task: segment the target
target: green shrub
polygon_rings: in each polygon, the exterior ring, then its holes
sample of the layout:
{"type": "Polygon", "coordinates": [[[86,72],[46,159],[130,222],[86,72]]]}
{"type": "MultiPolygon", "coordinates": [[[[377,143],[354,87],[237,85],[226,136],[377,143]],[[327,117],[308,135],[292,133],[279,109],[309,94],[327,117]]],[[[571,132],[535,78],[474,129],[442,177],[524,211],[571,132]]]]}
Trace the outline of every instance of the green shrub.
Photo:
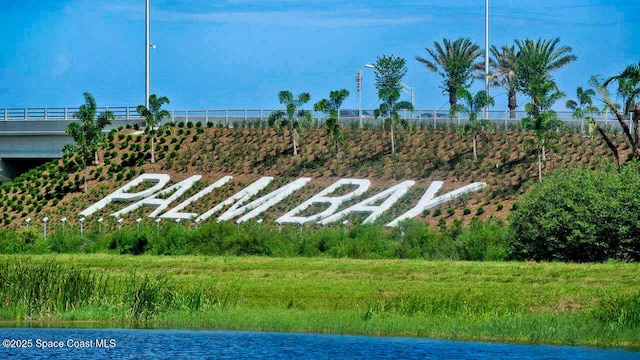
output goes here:
{"type": "Polygon", "coordinates": [[[507,229],[501,222],[491,217],[488,221],[484,222],[476,218],[472,219],[470,226],[463,229],[456,239],[460,247],[460,255],[462,260],[481,261],[496,261],[508,259],[507,229]]]}
{"type": "Polygon", "coordinates": [[[587,169],[561,170],[547,177],[544,182],[537,184],[521,198],[520,206],[510,214],[510,234],[509,239],[512,256],[517,259],[530,259],[538,261],[567,261],[580,262],[603,261],[609,259],[632,260],[640,260],[640,214],[637,210],[640,199],[640,176],[637,162],[624,166],[620,173],[612,169],[606,171],[596,172],[587,169]]]}

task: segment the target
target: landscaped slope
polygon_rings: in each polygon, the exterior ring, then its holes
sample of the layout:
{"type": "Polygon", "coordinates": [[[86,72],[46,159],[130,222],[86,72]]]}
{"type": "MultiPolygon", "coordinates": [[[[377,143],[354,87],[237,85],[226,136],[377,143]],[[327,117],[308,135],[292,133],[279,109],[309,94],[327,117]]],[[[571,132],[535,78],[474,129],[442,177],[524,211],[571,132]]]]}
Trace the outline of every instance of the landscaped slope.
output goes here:
{"type": "MultiPolygon", "coordinates": [[[[22,226],[29,217],[35,222],[47,216],[52,222],[67,216],[70,222],[76,222],[78,213],[142,173],[169,173],[173,184],[197,173],[204,178],[173,204],[175,205],[225,175],[235,176],[231,183],[197,202],[190,210],[201,214],[263,176],[272,176],[277,179],[260,194],[268,192],[301,176],[314,178],[311,182],[265,214],[265,220],[275,219],[340,178],[365,178],[372,181],[372,187],[360,199],[371,196],[403,180],[416,180],[416,184],[382,220],[388,221],[414,206],[433,180],[444,181],[443,191],[449,191],[473,182],[487,182],[487,187],[481,191],[461,198],[419,216],[430,223],[451,223],[455,218],[467,223],[473,216],[506,218],[517,195],[525,191],[527,182],[537,181],[537,165],[533,147],[527,150],[523,145],[534,134],[517,131],[493,131],[480,138],[478,158],[473,159],[471,138],[458,130],[417,129],[396,132],[396,154],[392,156],[388,133],[379,129],[344,129],[344,142],[338,152],[323,128],[309,129],[301,135],[301,154],[293,156],[290,134],[286,130],[278,132],[271,128],[223,128],[198,124],[178,124],[162,127],[156,140],[157,163],[150,164],[150,138],[136,129],[124,129],[109,134],[108,143],[100,157],[100,164],[88,164],[86,170],[88,192],[84,192],[84,170],[79,156],[44,165],[2,186],[0,210],[4,226],[22,226]]],[[[563,133],[554,148],[547,151],[542,173],[548,173],[558,168],[581,166],[598,169],[611,162],[609,151],[599,138],[576,133],[563,133]]],[[[112,204],[94,217],[109,215],[123,204],[112,204]]],[[[129,216],[149,221],[146,216],[152,209],[142,209],[129,216]]],[[[619,151],[624,154],[629,150],[621,146],[619,151]]]]}

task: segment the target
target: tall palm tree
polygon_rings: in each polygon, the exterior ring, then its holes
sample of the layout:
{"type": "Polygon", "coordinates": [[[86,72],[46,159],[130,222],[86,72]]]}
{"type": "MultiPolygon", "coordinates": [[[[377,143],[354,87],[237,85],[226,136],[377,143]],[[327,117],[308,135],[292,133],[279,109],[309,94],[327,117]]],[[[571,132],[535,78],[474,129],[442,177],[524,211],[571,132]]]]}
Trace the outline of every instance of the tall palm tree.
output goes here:
{"type": "Polygon", "coordinates": [[[283,90],[278,93],[279,103],[285,105],[285,111],[280,110],[276,111],[269,115],[268,120],[269,126],[275,126],[278,130],[284,127],[290,128],[293,145],[293,154],[297,156],[298,152],[299,137],[302,131],[309,126],[312,120],[312,114],[307,110],[297,109],[309,101],[311,97],[309,93],[301,93],[296,97],[289,91],[283,90]]]}
{"type": "Polygon", "coordinates": [[[78,111],[73,113],[73,117],[81,121],[71,123],[66,126],[65,131],[68,134],[74,139],[75,145],[68,144],[64,146],[62,150],[64,154],[68,155],[77,152],[81,152],[84,171],[84,191],[87,192],[87,185],[86,162],[88,157],[94,156],[94,164],[99,165],[98,151],[105,143],[103,129],[112,122],[115,118],[114,114],[109,111],[102,112],[96,118],[97,107],[95,99],[90,93],[86,92],[83,95],[85,99],[85,103],[79,107],[78,111]]]}
{"type": "Polygon", "coordinates": [[[339,122],[339,110],[343,102],[349,95],[349,91],[345,89],[330,91],[330,95],[329,99],[323,99],[313,105],[315,111],[329,112],[329,118],[325,123],[327,131],[327,135],[334,143],[337,155],[339,150],[339,145],[343,143],[343,136],[341,126],[339,122]]]}
{"type": "Polygon", "coordinates": [[[505,45],[498,49],[496,46],[491,46],[490,51],[492,56],[490,59],[491,72],[490,74],[492,86],[500,86],[506,90],[508,98],[508,107],[510,111],[510,119],[516,119],[517,97],[517,89],[516,68],[517,56],[514,46],[507,46],[505,45]]]}
{"type": "Polygon", "coordinates": [[[161,109],[163,104],[170,104],[170,99],[164,96],[158,98],[156,94],[149,95],[149,106],[148,108],[143,105],[137,105],[137,111],[141,116],[145,118],[146,124],[146,130],[149,134],[151,138],[151,164],[155,163],[155,150],[154,139],[157,128],[163,118],[168,118],[171,116],[168,110],[161,109]]]}
{"type": "Polygon", "coordinates": [[[517,47],[515,67],[516,83],[518,90],[529,96],[534,107],[534,111],[539,108],[541,100],[537,98],[541,88],[545,87],[548,82],[555,84],[550,73],[565,66],[571,62],[577,60],[576,56],[571,54],[572,48],[568,46],[559,46],[560,38],[541,40],[526,39],[523,41],[515,38],[515,42],[517,47]]]}
{"type": "Polygon", "coordinates": [[[434,41],[434,49],[425,48],[431,58],[425,58],[417,55],[415,59],[424,64],[427,70],[434,72],[442,77],[442,82],[443,92],[448,93],[450,108],[453,108],[457,103],[457,94],[460,89],[465,89],[469,87],[473,81],[473,72],[484,68],[482,63],[475,63],[475,61],[483,55],[484,51],[476,44],[472,43],[469,38],[459,38],[453,42],[449,39],[443,38],[442,44],[434,41]]]}

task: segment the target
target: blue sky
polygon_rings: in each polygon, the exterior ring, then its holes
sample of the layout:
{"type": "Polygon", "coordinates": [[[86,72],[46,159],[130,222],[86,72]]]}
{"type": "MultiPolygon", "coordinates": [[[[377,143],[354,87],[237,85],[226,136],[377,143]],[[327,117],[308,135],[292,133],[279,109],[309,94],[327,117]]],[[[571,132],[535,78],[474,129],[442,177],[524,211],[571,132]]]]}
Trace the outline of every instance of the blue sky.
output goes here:
{"type": "MultiPolygon", "coordinates": [[[[362,101],[364,108],[375,108],[377,103],[372,70],[363,68],[381,54],[405,57],[408,69],[404,82],[414,88],[416,109],[447,109],[447,98],[440,87],[440,78],[415,60],[416,55],[427,56],[425,49],[443,38],[467,37],[484,47],[484,0],[421,1],[413,0],[375,1],[299,0],[151,0],[151,42],[158,47],[151,50],[151,92],[171,98],[170,110],[193,109],[278,109],[277,94],[280,90],[311,93],[313,103],[327,96],[330,90],[345,88],[352,92],[342,108],[358,108],[358,96],[355,90],[355,71],[364,70],[362,101]]],[[[74,107],[83,103],[82,92],[94,94],[99,106],[134,106],[144,102],[144,0],[22,0],[3,2],[0,62],[0,108],[27,107],[74,107]]],[[[640,59],[640,26],[632,21],[640,11],[638,0],[554,0],[490,0],[490,44],[512,44],[514,39],[560,37],[562,45],[571,46],[578,60],[554,74],[559,87],[571,97],[577,86],[587,85],[590,74],[610,76],[640,59]]],[[[505,96],[498,94],[496,110],[504,108],[505,96]]],[[[474,89],[484,88],[482,81],[475,81],[474,89]]],[[[526,101],[519,99],[520,110],[526,101]]],[[[556,108],[563,108],[564,98],[556,108]]],[[[499,88],[493,94],[504,93],[499,88]]]]}

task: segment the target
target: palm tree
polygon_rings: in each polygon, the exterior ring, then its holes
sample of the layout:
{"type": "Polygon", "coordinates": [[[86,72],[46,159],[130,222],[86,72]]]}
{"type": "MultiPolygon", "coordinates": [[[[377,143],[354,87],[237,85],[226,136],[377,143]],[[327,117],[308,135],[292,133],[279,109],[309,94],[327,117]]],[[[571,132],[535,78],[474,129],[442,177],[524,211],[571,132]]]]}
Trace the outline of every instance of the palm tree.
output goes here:
{"type": "MultiPolygon", "coordinates": [[[[633,65],[628,66],[618,75],[612,77],[603,82],[596,76],[592,76],[589,83],[597,90],[606,106],[609,109],[614,113],[623,132],[632,150],[629,158],[635,160],[640,160],[640,131],[639,127],[640,117],[640,103],[635,102],[636,98],[640,95],[640,61],[637,66],[633,65]],[[618,86],[617,94],[623,98],[623,109],[611,99],[607,86],[613,81],[617,82],[618,86]],[[630,129],[625,120],[625,113],[633,112],[631,120],[634,130],[632,134],[630,129]]],[[[595,126],[613,153],[619,171],[620,168],[619,161],[619,155],[615,146],[611,141],[605,131],[598,123],[590,119],[591,123],[595,126]]]]}
{"type": "Polygon", "coordinates": [[[487,120],[478,120],[477,117],[478,112],[488,105],[496,105],[494,100],[485,90],[479,91],[473,96],[467,89],[461,89],[458,93],[458,97],[464,100],[464,104],[456,104],[454,108],[455,110],[468,114],[469,118],[469,123],[466,130],[471,131],[473,142],[473,151],[474,159],[477,159],[477,136],[482,130],[491,126],[491,123],[487,120]]]}
{"type": "Polygon", "coordinates": [[[336,154],[338,154],[339,149],[339,145],[343,143],[343,136],[341,126],[339,122],[339,110],[343,102],[349,95],[349,91],[345,89],[330,91],[329,99],[323,99],[313,105],[315,111],[329,112],[329,118],[325,123],[327,131],[327,135],[333,142],[336,148],[336,154]]]}
{"type": "MultiPolygon", "coordinates": [[[[401,81],[407,71],[405,58],[383,55],[378,57],[373,67],[376,79],[376,87],[378,90],[378,96],[382,103],[374,112],[376,118],[386,115],[385,126],[390,129],[391,151],[392,155],[395,155],[395,149],[394,130],[400,125],[401,121],[398,111],[403,110],[413,110],[413,105],[407,101],[397,101],[400,99],[402,86],[401,81]]],[[[405,126],[409,125],[405,121],[405,126]]]]}
{"type": "Polygon", "coordinates": [[[484,51],[476,44],[472,43],[469,38],[459,38],[453,42],[449,39],[443,38],[442,45],[438,42],[434,42],[434,49],[425,48],[431,59],[418,56],[414,59],[424,64],[427,70],[434,72],[442,77],[442,82],[443,92],[448,93],[450,108],[453,108],[457,103],[457,94],[459,90],[468,88],[473,83],[473,72],[484,68],[482,63],[475,63],[475,61],[483,55],[484,51]]]}
{"type": "MultiPolygon", "coordinates": [[[[532,94],[532,98],[536,98],[536,103],[532,102],[525,105],[525,109],[528,116],[522,119],[522,124],[526,129],[534,131],[536,138],[535,144],[536,148],[538,167],[538,180],[542,182],[542,169],[541,164],[545,159],[545,148],[555,146],[549,140],[560,137],[556,132],[551,130],[562,127],[564,123],[558,119],[556,111],[550,110],[556,101],[565,96],[565,94],[557,90],[555,84],[550,80],[538,86],[537,84],[531,88],[532,94]]],[[[533,142],[529,139],[524,145],[527,146],[533,142]]]]}
{"type": "Polygon", "coordinates": [[[514,46],[503,46],[499,49],[495,46],[491,46],[490,50],[492,57],[490,58],[491,72],[490,76],[491,76],[492,85],[502,87],[507,91],[508,101],[508,107],[510,111],[510,119],[516,119],[517,97],[517,88],[516,73],[515,73],[517,57],[514,46]]]}
{"type": "Polygon", "coordinates": [[[599,112],[599,109],[593,105],[592,97],[596,95],[595,91],[592,89],[584,89],[581,85],[576,89],[577,100],[568,100],[565,105],[567,109],[569,109],[573,111],[572,115],[575,119],[579,119],[581,124],[581,132],[584,132],[583,125],[583,120],[585,119],[585,115],[597,112],[599,112]]]}
{"type": "Polygon", "coordinates": [[[158,98],[156,94],[149,95],[149,106],[148,108],[143,105],[137,105],[137,111],[141,116],[145,118],[146,124],[146,130],[149,134],[151,139],[151,164],[155,163],[155,150],[154,139],[157,128],[163,118],[168,118],[172,115],[167,110],[161,109],[163,104],[170,104],[170,99],[164,96],[158,98]]]}
{"type": "Polygon", "coordinates": [[[622,97],[624,108],[623,110],[625,114],[633,112],[633,118],[640,118],[640,102],[636,103],[636,101],[640,96],[640,60],[637,65],[633,64],[625,68],[621,73],[606,80],[603,84],[605,87],[615,80],[618,84],[618,95],[622,97]]]}
{"type": "Polygon", "coordinates": [[[531,102],[535,108],[539,107],[541,99],[537,99],[537,95],[541,94],[540,89],[544,88],[550,82],[555,85],[550,73],[565,66],[571,62],[577,60],[576,56],[571,54],[572,48],[568,46],[558,46],[560,38],[539,40],[526,39],[522,41],[515,39],[517,48],[515,65],[516,85],[519,90],[531,98],[531,102]]]}
{"type": "Polygon", "coordinates": [[[293,151],[294,155],[298,155],[298,149],[299,137],[304,128],[308,127],[312,120],[312,114],[307,110],[297,109],[311,99],[310,93],[300,93],[295,99],[291,92],[284,90],[278,93],[279,103],[285,105],[285,111],[279,110],[269,114],[268,121],[269,126],[275,126],[278,130],[284,127],[290,128],[293,145],[293,151]]]}
{"type": "Polygon", "coordinates": [[[84,172],[84,191],[87,192],[87,185],[86,162],[87,158],[93,156],[95,165],[99,165],[98,151],[105,143],[103,129],[112,122],[115,118],[112,112],[108,111],[103,112],[96,117],[97,106],[94,97],[86,91],[83,95],[85,99],[85,104],[81,105],[77,111],[73,113],[73,117],[81,121],[71,123],[66,126],[65,132],[73,138],[75,145],[68,144],[64,146],[62,150],[65,155],[69,155],[76,152],[80,152],[82,157],[84,172]]]}

